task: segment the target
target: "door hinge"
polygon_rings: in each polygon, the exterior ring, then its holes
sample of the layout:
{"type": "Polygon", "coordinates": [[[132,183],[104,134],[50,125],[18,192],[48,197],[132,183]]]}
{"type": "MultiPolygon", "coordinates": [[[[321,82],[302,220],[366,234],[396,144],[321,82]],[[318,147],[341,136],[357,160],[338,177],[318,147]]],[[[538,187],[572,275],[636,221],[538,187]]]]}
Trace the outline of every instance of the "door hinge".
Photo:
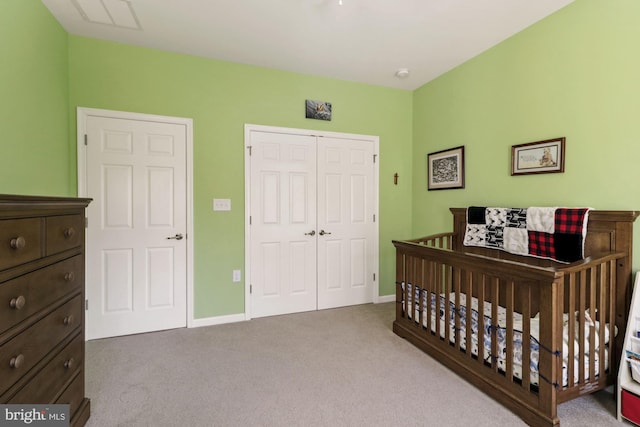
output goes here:
{"type": "Polygon", "coordinates": [[[373,281],[377,280],[376,279],[376,275],[377,274],[373,273],[373,281]]]}
{"type": "Polygon", "coordinates": [[[373,163],[376,163],[377,154],[374,154],[373,157],[373,163]]]}
{"type": "Polygon", "coordinates": [[[247,147],[249,151],[249,156],[253,155],[252,154],[252,146],[247,146],[247,147]]]}
{"type": "Polygon", "coordinates": [[[89,306],[88,302],[88,299],[86,299],[85,302],[85,310],[88,311],[88,304],[89,306]]]}
{"type": "Polygon", "coordinates": [[[252,294],[252,286],[250,283],[250,294],[252,294]]]}
{"type": "Polygon", "coordinates": [[[85,224],[85,228],[88,228],[88,217],[85,217],[85,222],[84,220],[85,224]]]}
{"type": "Polygon", "coordinates": [[[252,216],[249,216],[249,225],[252,225],[252,216]]]}
{"type": "Polygon", "coordinates": [[[373,214],[373,221],[375,224],[376,220],[376,216],[377,215],[373,214]]]}
{"type": "Polygon", "coordinates": [[[87,146],[88,144],[88,138],[87,134],[84,134],[84,145],[87,146]]]}

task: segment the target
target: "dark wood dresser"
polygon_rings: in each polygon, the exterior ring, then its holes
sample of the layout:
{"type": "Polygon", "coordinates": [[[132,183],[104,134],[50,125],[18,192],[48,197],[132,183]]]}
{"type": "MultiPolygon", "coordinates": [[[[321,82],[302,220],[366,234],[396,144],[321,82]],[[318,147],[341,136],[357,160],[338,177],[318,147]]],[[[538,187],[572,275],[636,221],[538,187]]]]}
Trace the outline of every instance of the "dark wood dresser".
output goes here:
{"type": "Polygon", "coordinates": [[[90,401],[85,396],[84,359],[85,249],[85,209],[91,199],[0,195],[0,403],[23,404],[41,404],[64,403],[70,405],[71,426],[84,426],[90,414],[90,401]]]}

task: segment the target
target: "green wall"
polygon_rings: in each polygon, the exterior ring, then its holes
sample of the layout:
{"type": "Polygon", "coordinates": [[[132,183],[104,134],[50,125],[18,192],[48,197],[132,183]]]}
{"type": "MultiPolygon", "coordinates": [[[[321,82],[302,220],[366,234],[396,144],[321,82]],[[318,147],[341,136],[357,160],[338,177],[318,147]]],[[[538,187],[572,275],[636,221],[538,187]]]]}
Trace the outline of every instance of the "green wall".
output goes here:
{"type": "MultiPolygon", "coordinates": [[[[199,318],[244,312],[244,284],[232,283],[232,270],[244,268],[244,123],[374,135],[380,136],[380,295],[391,295],[394,291],[394,251],[390,242],[394,237],[410,235],[411,159],[411,92],[266,69],[130,46],[75,36],[69,36],[70,113],[73,129],[76,106],[194,118],[194,257],[195,317],[199,318]],[[333,105],[333,120],[329,122],[304,119],[304,102],[306,98],[330,101],[333,105]],[[232,212],[212,212],[213,197],[232,199],[232,212]],[[393,186],[393,175],[397,171],[401,185],[393,186]]],[[[69,173],[75,177],[73,166],[69,173]]]]}
{"type": "MultiPolygon", "coordinates": [[[[243,127],[245,123],[380,135],[380,295],[393,294],[395,258],[390,241],[452,229],[448,207],[481,204],[509,206],[554,205],[586,205],[601,209],[640,209],[640,194],[634,189],[640,173],[634,162],[640,155],[640,79],[640,56],[636,55],[640,34],[640,2],[633,0],[577,0],[567,7],[413,92],[296,74],[111,43],[67,34],[38,0],[3,0],[0,4],[0,129],[3,133],[0,193],[76,195],[75,110],[79,106],[194,118],[195,314],[197,318],[239,313],[244,309],[243,284],[231,283],[231,270],[244,268],[244,212],[243,127]],[[567,137],[566,173],[510,177],[510,146],[560,136],[567,137]],[[425,154],[460,145],[466,146],[466,189],[426,192],[425,154]],[[332,122],[305,120],[302,107],[306,98],[332,101],[335,115],[332,122]],[[212,212],[212,198],[232,198],[232,212],[212,212]],[[393,186],[393,173],[400,174],[399,186],[393,186]]],[[[635,250],[634,265],[640,265],[640,250],[635,250]]],[[[640,243],[640,223],[634,237],[640,243]]]]}
{"type": "Polygon", "coordinates": [[[76,193],[70,189],[69,174],[68,90],[67,53],[67,33],[38,0],[1,0],[0,5],[0,97],[0,150],[0,194],[41,194],[66,196],[76,193]]]}
{"type": "MultiPolygon", "coordinates": [[[[451,230],[450,206],[488,205],[497,206],[589,206],[599,209],[640,210],[640,192],[635,188],[640,180],[640,56],[638,50],[640,39],[640,0],[578,0],[565,8],[415,91],[413,118],[413,235],[420,235],[451,230]],[[562,136],[567,137],[565,173],[510,177],[512,145],[542,140],[562,136]],[[465,145],[466,189],[426,191],[425,154],[460,145],[465,145]]],[[[640,220],[635,227],[634,266],[640,266],[640,220]]]]}

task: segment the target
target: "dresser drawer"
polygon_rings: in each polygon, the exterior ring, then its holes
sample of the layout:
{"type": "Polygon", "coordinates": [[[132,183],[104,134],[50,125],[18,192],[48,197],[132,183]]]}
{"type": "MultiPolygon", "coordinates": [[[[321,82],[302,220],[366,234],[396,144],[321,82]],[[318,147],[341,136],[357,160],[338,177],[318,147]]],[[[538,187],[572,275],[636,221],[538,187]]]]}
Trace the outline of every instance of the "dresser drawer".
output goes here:
{"type": "Polygon", "coordinates": [[[46,254],[50,255],[82,245],[84,224],[82,215],[63,215],[61,216],[54,216],[46,218],[46,254]]]}
{"type": "Polygon", "coordinates": [[[42,257],[42,220],[38,218],[28,218],[26,219],[9,219],[0,221],[0,270],[16,266],[20,264],[42,257]]]}
{"type": "Polygon", "coordinates": [[[10,399],[8,403],[21,403],[42,404],[53,403],[54,398],[62,391],[63,386],[69,382],[82,366],[83,360],[83,334],[79,334],[24,387],[15,395],[10,399]]]}
{"type": "Polygon", "coordinates": [[[80,327],[82,318],[82,297],[78,295],[39,321],[29,328],[5,343],[0,348],[0,388],[0,395],[25,374],[60,342],[80,327]]]}
{"type": "Polygon", "coordinates": [[[74,415],[79,408],[81,404],[84,399],[84,376],[83,371],[80,371],[76,377],[59,398],[53,403],[60,404],[70,404],[69,413],[72,420],[74,415]]]}
{"type": "Polygon", "coordinates": [[[42,309],[48,307],[54,302],[65,295],[78,291],[82,285],[83,257],[79,255],[0,284],[0,334],[15,325],[42,309]]]}

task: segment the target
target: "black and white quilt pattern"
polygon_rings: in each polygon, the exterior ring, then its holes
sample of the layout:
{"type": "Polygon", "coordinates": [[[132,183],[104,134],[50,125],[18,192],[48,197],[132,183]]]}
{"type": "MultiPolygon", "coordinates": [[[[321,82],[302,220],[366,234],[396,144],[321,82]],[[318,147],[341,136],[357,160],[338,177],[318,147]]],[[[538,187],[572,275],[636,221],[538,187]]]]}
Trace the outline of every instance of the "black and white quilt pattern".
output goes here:
{"type": "Polygon", "coordinates": [[[567,208],[545,207],[517,208],[474,207],[467,208],[467,223],[464,241],[464,246],[476,246],[502,250],[519,255],[524,255],[551,259],[563,262],[572,262],[584,258],[584,242],[589,208],[567,208]]]}

